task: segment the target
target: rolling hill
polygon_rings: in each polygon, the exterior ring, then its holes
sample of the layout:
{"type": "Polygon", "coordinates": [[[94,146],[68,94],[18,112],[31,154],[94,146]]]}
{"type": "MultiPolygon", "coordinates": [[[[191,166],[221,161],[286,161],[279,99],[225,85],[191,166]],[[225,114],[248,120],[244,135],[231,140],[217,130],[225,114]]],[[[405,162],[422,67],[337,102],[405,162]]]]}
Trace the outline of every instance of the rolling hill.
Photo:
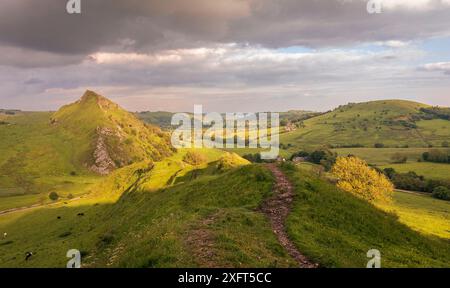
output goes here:
{"type": "Polygon", "coordinates": [[[443,142],[450,139],[450,121],[428,117],[423,108],[430,108],[427,105],[409,101],[397,100],[382,100],[341,106],[332,111],[304,121],[304,127],[291,132],[286,133],[281,136],[281,141],[284,145],[291,144],[290,151],[306,148],[313,148],[321,146],[327,146],[332,148],[373,147],[378,143],[385,147],[418,147],[441,146],[443,142]]]}

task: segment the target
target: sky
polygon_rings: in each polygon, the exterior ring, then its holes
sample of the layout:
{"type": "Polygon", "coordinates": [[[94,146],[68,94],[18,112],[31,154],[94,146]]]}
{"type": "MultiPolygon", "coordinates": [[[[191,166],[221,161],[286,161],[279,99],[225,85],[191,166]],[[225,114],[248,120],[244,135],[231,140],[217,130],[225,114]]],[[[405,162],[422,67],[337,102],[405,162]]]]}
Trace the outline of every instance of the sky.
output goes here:
{"type": "Polygon", "coordinates": [[[67,14],[65,0],[0,0],[0,108],[12,108],[25,110],[54,110],[81,97],[86,89],[93,90],[111,99],[130,111],[192,111],[195,104],[203,105],[204,111],[229,112],[284,111],[295,109],[325,111],[349,102],[361,102],[382,99],[404,99],[442,106],[450,106],[450,0],[183,0],[81,0],[81,14],[67,14]],[[368,1],[375,1],[381,8],[380,13],[368,13],[367,6],[368,1]]]}

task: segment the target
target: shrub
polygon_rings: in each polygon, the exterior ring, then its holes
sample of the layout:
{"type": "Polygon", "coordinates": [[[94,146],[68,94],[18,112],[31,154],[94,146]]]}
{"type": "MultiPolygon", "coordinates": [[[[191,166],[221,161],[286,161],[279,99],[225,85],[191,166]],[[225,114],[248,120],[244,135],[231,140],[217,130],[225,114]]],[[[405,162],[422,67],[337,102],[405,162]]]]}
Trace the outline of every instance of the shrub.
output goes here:
{"type": "Polygon", "coordinates": [[[405,155],[400,153],[396,153],[391,157],[392,163],[399,164],[406,163],[408,159],[409,158],[405,155]]]}
{"type": "Polygon", "coordinates": [[[375,143],[374,146],[376,148],[383,148],[386,146],[382,143],[375,143]]]}
{"type": "Polygon", "coordinates": [[[183,156],[183,161],[194,166],[199,165],[206,162],[207,161],[206,157],[202,154],[194,151],[188,151],[184,157],[183,156]]]}
{"type": "Polygon", "coordinates": [[[305,158],[309,156],[309,153],[305,151],[299,151],[299,152],[292,154],[292,157],[291,155],[290,160],[292,160],[297,157],[300,157],[305,158]]]}
{"type": "Polygon", "coordinates": [[[49,199],[52,199],[50,200],[55,201],[59,199],[59,195],[55,192],[54,191],[50,193],[49,194],[49,199]]]}
{"type": "Polygon", "coordinates": [[[450,158],[448,154],[448,152],[441,151],[437,149],[433,149],[431,150],[422,154],[422,158],[424,161],[440,163],[448,163],[450,162],[450,158]]]}
{"type": "Polygon", "coordinates": [[[330,150],[325,149],[323,150],[317,150],[311,153],[309,156],[310,161],[316,164],[319,164],[323,166],[327,171],[331,170],[331,168],[336,161],[337,155],[337,154],[330,151],[330,150]]]}
{"type": "Polygon", "coordinates": [[[243,158],[251,162],[257,163],[261,163],[262,162],[261,155],[258,153],[254,154],[247,154],[243,156],[243,158]]]}
{"type": "Polygon", "coordinates": [[[432,195],[433,197],[438,199],[450,201],[450,189],[447,188],[442,186],[438,186],[440,187],[437,187],[433,190],[432,195]]]}
{"type": "Polygon", "coordinates": [[[393,185],[386,176],[369,167],[366,162],[356,157],[338,157],[337,160],[332,169],[332,173],[338,180],[337,186],[343,190],[351,193],[360,198],[370,201],[378,200],[387,201],[389,200],[394,189],[393,185]]]}

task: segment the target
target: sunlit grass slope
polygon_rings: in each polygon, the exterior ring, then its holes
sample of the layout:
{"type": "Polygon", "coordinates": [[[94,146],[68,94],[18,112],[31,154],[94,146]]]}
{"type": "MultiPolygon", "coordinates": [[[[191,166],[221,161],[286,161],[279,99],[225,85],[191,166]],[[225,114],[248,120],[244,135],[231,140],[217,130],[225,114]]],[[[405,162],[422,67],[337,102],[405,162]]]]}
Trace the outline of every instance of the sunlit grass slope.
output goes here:
{"type": "Polygon", "coordinates": [[[333,185],[305,171],[300,170],[284,169],[295,185],[296,198],[293,211],[288,219],[288,231],[297,246],[309,257],[327,267],[365,267],[368,260],[366,256],[367,251],[371,249],[378,249],[381,253],[382,267],[448,267],[450,263],[448,256],[450,252],[450,243],[446,240],[427,235],[423,235],[400,223],[395,215],[387,213],[364,201],[356,198],[348,193],[339,190],[333,185]]]}
{"type": "Polygon", "coordinates": [[[279,244],[264,216],[257,210],[263,199],[271,195],[273,180],[269,172],[264,167],[248,165],[244,162],[234,164],[223,171],[216,165],[222,161],[229,163],[237,156],[226,154],[218,155],[213,152],[208,160],[214,160],[204,167],[184,167],[188,170],[203,169],[209,170],[196,179],[154,190],[164,182],[161,177],[169,166],[177,167],[162,178],[166,179],[181,166],[175,156],[162,162],[160,166],[151,167],[144,163],[132,165],[118,170],[108,177],[103,185],[97,186],[97,193],[76,203],[0,217],[0,231],[8,231],[8,239],[0,241],[0,267],[64,267],[67,260],[65,256],[68,249],[76,248],[82,251],[84,267],[194,267],[198,266],[267,267],[283,267],[295,265],[279,244]],[[211,252],[207,257],[198,253],[200,246],[211,243],[211,252]],[[26,251],[32,251],[36,254],[28,262],[23,257],[26,251]],[[80,212],[85,216],[77,216],[80,212]]]}
{"type": "Polygon", "coordinates": [[[425,234],[435,235],[444,238],[450,239],[450,202],[436,199],[433,198],[429,195],[396,191],[393,197],[393,201],[390,203],[379,203],[378,206],[384,210],[396,213],[399,217],[400,222],[404,223],[409,226],[418,231],[425,234]]]}

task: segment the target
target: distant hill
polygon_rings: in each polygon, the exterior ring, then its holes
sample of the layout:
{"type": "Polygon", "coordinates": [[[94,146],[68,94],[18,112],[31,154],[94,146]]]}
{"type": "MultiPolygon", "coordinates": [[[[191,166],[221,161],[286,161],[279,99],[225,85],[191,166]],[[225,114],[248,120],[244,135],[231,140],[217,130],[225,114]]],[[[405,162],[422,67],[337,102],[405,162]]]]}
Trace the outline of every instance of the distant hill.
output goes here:
{"type": "MultiPolygon", "coordinates": [[[[155,112],[147,111],[134,113],[137,117],[146,123],[156,125],[160,127],[165,130],[170,130],[174,128],[171,124],[171,120],[174,113],[170,112],[159,111],[155,112]]],[[[308,111],[298,110],[292,110],[285,112],[279,112],[281,126],[285,126],[290,123],[294,124],[299,123],[302,121],[321,114],[322,113],[308,111]]],[[[221,115],[225,118],[225,113],[221,115]]],[[[192,113],[188,113],[186,114],[192,115],[192,113]]]]}
{"type": "Polygon", "coordinates": [[[165,130],[168,130],[172,128],[171,125],[171,120],[174,113],[170,112],[159,111],[157,112],[143,111],[145,112],[138,112],[134,114],[140,119],[146,123],[156,125],[160,127],[165,130]]]}
{"type": "Polygon", "coordinates": [[[281,142],[285,145],[290,144],[291,150],[302,148],[311,148],[321,146],[336,147],[374,147],[375,145],[389,147],[420,147],[439,146],[450,137],[450,121],[438,117],[428,112],[431,107],[427,105],[410,101],[396,100],[382,100],[341,106],[330,112],[303,121],[304,126],[296,130],[282,135],[281,142]]]}

